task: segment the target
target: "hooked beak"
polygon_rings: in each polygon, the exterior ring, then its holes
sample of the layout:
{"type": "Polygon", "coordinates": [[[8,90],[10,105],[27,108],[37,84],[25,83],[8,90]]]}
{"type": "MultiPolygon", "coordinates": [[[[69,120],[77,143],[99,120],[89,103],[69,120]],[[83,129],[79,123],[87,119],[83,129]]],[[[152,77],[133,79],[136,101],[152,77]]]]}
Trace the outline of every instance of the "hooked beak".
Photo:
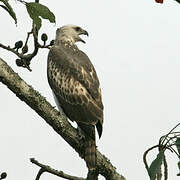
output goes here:
{"type": "Polygon", "coordinates": [[[89,36],[88,32],[85,30],[83,30],[82,34],[85,35],[89,36]]]}
{"type": "MultiPolygon", "coordinates": [[[[81,33],[80,34],[80,35],[84,35],[89,36],[88,32],[87,31],[82,29],[81,33]]],[[[82,39],[80,37],[80,41],[84,43],[87,43],[82,39]]]]}

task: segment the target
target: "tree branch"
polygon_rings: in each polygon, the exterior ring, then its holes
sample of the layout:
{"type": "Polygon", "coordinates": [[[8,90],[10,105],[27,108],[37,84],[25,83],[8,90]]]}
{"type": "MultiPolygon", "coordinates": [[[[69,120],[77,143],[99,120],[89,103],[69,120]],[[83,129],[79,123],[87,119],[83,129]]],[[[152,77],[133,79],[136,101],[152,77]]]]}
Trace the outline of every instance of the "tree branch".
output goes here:
{"type": "MultiPolygon", "coordinates": [[[[13,53],[21,59],[16,59],[16,62],[17,66],[26,68],[30,71],[31,71],[30,67],[30,63],[32,59],[36,56],[39,50],[39,48],[45,48],[50,49],[53,43],[52,41],[47,45],[45,44],[41,45],[38,41],[38,32],[36,28],[35,24],[32,25],[32,29],[31,31],[27,33],[27,35],[24,46],[19,48],[12,48],[9,46],[3,45],[5,44],[0,43],[0,48],[6,49],[7,50],[13,53]],[[28,51],[28,41],[31,34],[32,34],[34,42],[34,49],[32,53],[26,54],[28,51]],[[18,52],[18,49],[21,49],[21,53],[18,52]]],[[[24,1],[19,1],[22,2],[24,1]]]]}
{"type": "Polygon", "coordinates": [[[15,50],[9,46],[6,46],[0,43],[0,47],[14,53],[15,54],[20,58],[22,58],[22,56],[15,50]]]}
{"type": "Polygon", "coordinates": [[[180,3],[180,0],[174,0],[179,3],[180,3]]]}
{"type": "Polygon", "coordinates": [[[35,180],[39,180],[41,176],[44,172],[47,172],[42,168],[41,168],[38,173],[35,179],[35,180]]]}
{"type": "MultiPolygon", "coordinates": [[[[12,70],[12,68],[7,65],[7,63],[0,58],[0,82],[1,82],[7,86],[11,91],[15,93],[17,97],[23,101],[40,115],[61,137],[63,137],[66,142],[79,154],[81,158],[84,158],[84,139],[79,136],[80,131],[79,133],[75,128],[74,129],[68,121],[65,115],[59,112],[54,108],[51,105],[44,97],[40,95],[40,93],[35,90],[22,79],[21,79],[19,75],[12,70]]],[[[123,176],[118,174],[115,167],[114,167],[108,159],[97,150],[97,168],[100,174],[104,176],[107,180],[126,180],[123,176]]]]}
{"type": "Polygon", "coordinates": [[[31,158],[30,161],[34,164],[35,164],[40,167],[41,167],[41,168],[38,173],[36,179],[37,180],[39,180],[40,176],[45,172],[47,172],[57,176],[60,177],[70,180],[86,180],[86,179],[79,177],[72,176],[67,174],[62,171],[58,171],[50,167],[50,166],[39,163],[38,161],[33,158],[31,158]]]}

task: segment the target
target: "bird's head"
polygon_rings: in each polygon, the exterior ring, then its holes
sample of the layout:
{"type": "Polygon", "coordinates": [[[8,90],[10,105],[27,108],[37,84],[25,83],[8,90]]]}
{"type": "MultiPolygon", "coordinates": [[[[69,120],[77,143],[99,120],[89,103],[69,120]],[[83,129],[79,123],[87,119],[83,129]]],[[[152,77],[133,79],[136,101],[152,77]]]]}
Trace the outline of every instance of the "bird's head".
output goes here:
{"type": "Polygon", "coordinates": [[[81,39],[80,35],[87,35],[88,37],[88,32],[80,27],[75,25],[67,25],[63,26],[57,29],[56,34],[56,38],[55,42],[58,43],[58,41],[62,41],[61,40],[73,43],[73,44],[80,41],[81,42],[85,43],[86,42],[82,39],[81,39]]]}

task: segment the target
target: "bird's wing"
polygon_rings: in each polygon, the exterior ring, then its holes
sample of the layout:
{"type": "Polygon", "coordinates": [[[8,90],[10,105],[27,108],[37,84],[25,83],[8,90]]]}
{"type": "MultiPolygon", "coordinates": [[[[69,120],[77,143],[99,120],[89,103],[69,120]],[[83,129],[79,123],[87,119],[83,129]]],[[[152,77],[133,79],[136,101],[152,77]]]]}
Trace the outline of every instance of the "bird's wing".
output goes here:
{"type": "Polygon", "coordinates": [[[87,55],[83,52],[78,49],[75,51],[74,52],[73,48],[67,47],[55,48],[55,47],[51,49],[50,54],[50,58],[52,53],[53,53],[56,59],[57,65],[61,66],[61,68],[68,70],[70,74],[74,77],[74,79],[78,81],[84,86],[91,96],[95,101],[99,107],[103,109],[102,101],[101,96],[101,91],[98,78],[95,70],[87,55]]]}
{"type": "Polygon", "coordinates": [[[89,59],[83,52],[78,50],[73,53],[71,49],[66,49],[66,47],[54,47],[50,50],[48,58],[48,80],[51,87],[58,100],[59,100],[63,109],[68,117],[72,120],[78,121],[91,124],[95,124],[99,121],[102,126],[103,120],[103,107],[101,99],[101,94],[100,90],[99,83],[96,73],[93,66],[89,60],[89,59]],[[74,111],[73,115],[67,112],[72,109],[74,111]]]}

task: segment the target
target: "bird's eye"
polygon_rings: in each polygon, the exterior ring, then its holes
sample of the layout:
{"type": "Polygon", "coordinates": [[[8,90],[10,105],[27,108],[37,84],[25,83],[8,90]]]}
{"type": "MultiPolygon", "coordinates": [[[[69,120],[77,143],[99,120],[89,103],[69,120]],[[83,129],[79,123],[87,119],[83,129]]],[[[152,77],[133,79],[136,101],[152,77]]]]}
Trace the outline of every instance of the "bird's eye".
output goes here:
{"type": "Polygon", "coordinates": [[[80,31],[82,29],[80,27],[76,27],[75,29],[76,31],[80,31]]]}

